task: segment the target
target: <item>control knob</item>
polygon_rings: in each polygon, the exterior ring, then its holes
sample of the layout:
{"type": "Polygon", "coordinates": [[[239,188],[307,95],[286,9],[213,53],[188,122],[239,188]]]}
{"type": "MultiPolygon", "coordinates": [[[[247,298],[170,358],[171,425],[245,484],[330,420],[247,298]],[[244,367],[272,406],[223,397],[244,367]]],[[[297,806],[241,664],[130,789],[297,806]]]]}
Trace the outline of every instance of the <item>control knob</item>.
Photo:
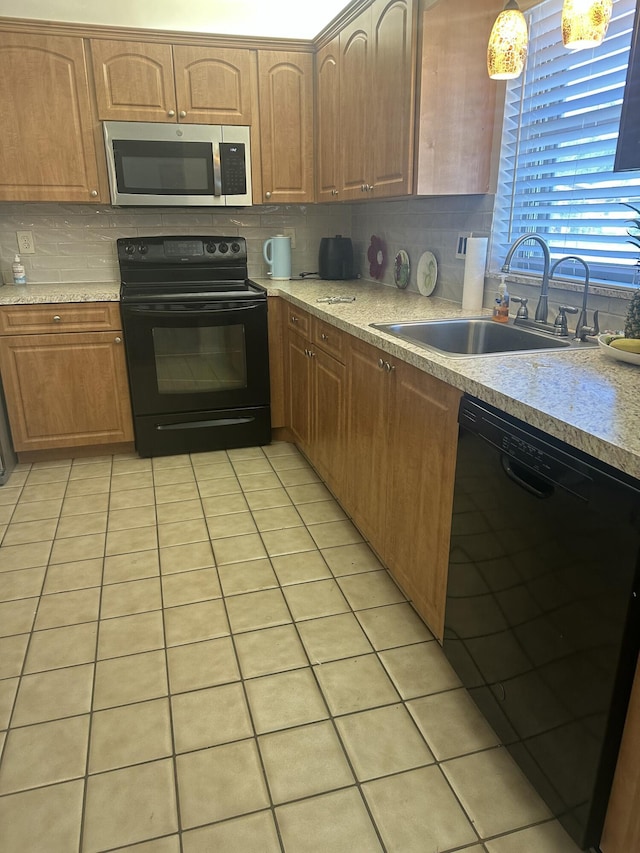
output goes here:
{"type": "Polygon", "coordinates": [[[148,253],[148,246],[144,243],[140,243],[138,249],[139,253],[144,255],[144,254],[148,253]]]}
{"type": "Polygon", "coordinates": [[[228,244],[225,242],[221,242],[218,247],[220,252],[220,253],[225,254],[228,252],[229,248],[228,244]]]}
{"type": "Polygon", "coordinates": [[[215,253],[216,249],[216,245],[212,242],[208,242],[206,245],[206,251],[211,254],[215,253]]]}
{"type": "Polygon", "coordinates": [[[231,245],[231,249],[232,253],[236,253],[240,252],[240,247],[239,243],[235,242],[234,241],[231,245]]]}
{"type": "Polygon", "coordinates": [[[129,255],[130,255],[134,254],[135,250],[135,246],[130,243],[125,246],[125,252],[129,255]]]}

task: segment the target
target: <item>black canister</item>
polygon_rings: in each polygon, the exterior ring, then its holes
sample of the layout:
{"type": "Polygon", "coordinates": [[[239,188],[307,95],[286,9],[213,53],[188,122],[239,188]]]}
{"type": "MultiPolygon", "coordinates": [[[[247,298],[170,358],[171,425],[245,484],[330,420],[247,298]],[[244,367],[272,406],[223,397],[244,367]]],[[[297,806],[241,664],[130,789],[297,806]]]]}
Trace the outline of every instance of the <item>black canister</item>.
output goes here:
{"type": "Polygon", "coordinates": [[[351,239],[340,235],[322,238],[320,243],[318,267],[320,278],[330,280],[347,280],[353,278],[353,249],[351,239]]]}

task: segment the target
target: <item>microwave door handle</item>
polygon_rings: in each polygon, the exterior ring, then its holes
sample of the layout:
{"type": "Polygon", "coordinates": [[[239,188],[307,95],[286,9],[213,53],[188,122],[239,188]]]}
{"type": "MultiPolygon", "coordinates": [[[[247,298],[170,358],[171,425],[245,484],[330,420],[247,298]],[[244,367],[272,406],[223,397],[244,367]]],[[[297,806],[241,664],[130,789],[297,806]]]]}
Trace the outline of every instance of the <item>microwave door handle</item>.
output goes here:
{"type": "Polygon", "coordinates": [[[214,188],[214,196],[218,197],[222,196],[222,176],[220,152],[220,144],[216,141],[213,145],[213,166],[214,188]]]}

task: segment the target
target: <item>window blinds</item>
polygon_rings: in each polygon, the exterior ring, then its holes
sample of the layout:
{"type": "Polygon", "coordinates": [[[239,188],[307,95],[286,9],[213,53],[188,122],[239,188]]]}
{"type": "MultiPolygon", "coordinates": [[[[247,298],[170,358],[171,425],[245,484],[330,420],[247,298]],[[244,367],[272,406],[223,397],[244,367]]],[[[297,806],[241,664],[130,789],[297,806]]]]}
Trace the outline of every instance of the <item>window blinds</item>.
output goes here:
{"type": "MultiPolygon", "coordinates": [[[[637,249],[626,243],[627,220],[635,215],[620,202],[628,202],[640,208],[640,171],[613,173],[613,167],[634,18],[635,0],[615,0],[607,37],[599,48],[571,53],[564,48],[560,31],[562,0],[546,0],[528,13],[530,41],[529,54],[524,74],[508,84],[507,88],[492,247],[492,270],[499,270],[510,244],[525,231],[536,231],[547,239],[553,259],[575,253],[589,263],[593,280],[625,286],[640,286],[640,268],[636,265],[637,249]]],[[[542,255],[534,243],[527,243],[517,252],[510,269],[533,274],[542,273],[542,255]]],[[[559,272],[563,276],[571,277],[571,263],[566,263],[559,272]]],[[[575,276],[583,279],[578,265],[575,276]]]]}

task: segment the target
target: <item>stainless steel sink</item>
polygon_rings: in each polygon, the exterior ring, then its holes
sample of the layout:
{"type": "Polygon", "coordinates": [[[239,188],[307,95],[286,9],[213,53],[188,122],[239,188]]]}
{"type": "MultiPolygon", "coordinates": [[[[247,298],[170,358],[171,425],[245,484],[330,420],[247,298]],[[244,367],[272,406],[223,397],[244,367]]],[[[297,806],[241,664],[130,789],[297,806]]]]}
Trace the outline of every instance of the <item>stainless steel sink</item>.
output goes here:
{"type": "Polygon", "coordinates": [[[445,320],[371,324],[372,327],[412,343],[435,350],[452,357],[463,357],[471,355],[486,355],[523,352],[541,350],[561,350],[573,345],[568,339],[556,337],[532,329],[497,323],[489,318],[466,318],[445,320]]]}

